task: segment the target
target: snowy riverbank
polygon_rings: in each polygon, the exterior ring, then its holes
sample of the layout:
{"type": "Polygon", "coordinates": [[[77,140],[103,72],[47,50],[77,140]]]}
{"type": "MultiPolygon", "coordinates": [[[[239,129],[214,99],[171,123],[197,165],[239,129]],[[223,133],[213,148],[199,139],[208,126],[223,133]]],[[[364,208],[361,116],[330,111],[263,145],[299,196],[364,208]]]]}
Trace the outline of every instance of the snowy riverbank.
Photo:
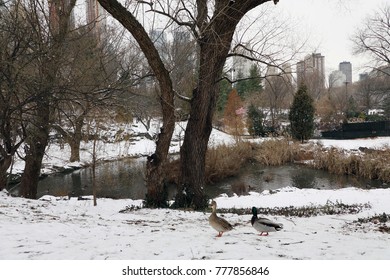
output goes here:
{"type": "Polygon", "coordinates": [[[164,209],[145,209],[121,211],[128,209],[131,205],[140,206],[142,201],[124,200],[98,199],[98,205],[94,207],[91,200],[63,200],[59,198],[46,196],[39,200],[33,200],[11,197],[4,192],[0,192],[0,218],[2,242],[0,249],[0,259],[116,259],[265,259],[338,259],[390,259],[390,251],[388,245],[390,241],[390,234],[379,230],[390,226],[390,222],[384,223],[373,221],[365,223],[356,223],[359,218],[363,219],[386,212],[390,214],[390,189],[361,190],[352,188],[337,190],[300,190],[288,187],[272,194],[266,191],[262,193],[252,193],[248,196],[234,197],[223,196],[216,198],[219,207],[227,209],[257,207],[311,206],[322,205],[330,202],[335,203],[368,205],[355,214],[321,215],[309,217],[287,216],[267,216],[272,219],[285,225],[283,230],[266,236],[258,236],[250,224],[251,215],[224,214],[225,218],[235,225],[235,230],[226,233],[220,238],[215,237],[216,233],[208,224],[209,213],[164,209]]]}
{"type": "MultiPolygon", "coordinates": [[[[1,238],[0,259],[73,259],[264,259],[390,259],[389,241],[390,235],[386,230],[390,224],[368,219],[373,215],[390,214],[390,189],[378,189],[364,190],[352,188],[332,190],[296,189],[289,186],[283,186],[276,192],[251,193],[247,196],[235,197],[220,196],[216,199],[218,206],[228,213],[223,216],[235,225],[235,229],[219,238],[215,237],[216,233],[208,224],[209,213],[194,212],[166,209],[141,209],[134,211],[121,211],[133,206],[142,206],[142,200],[126,200],[98,199],[98,205],[94,207],[91,200],[64,199],[46,196],[38,200],[32,200],[9,196],[5,191],[0,192],[0,234],[1,238]],[[325,214],[309,217],[273,215],[267,217],[284,224],[283,232],[271,233],[268,237],[259,237],[250,224],[251,214],[240,215],[232,213],[238,208],[263,207],[312,207],[328,205],[326,203],[353,205],[360,205],[359,213],[325,214]],[[359,219],[367,219],[367,222],[355,222],[359,219]]],[[[130,142],[98,143],[98,159],[103,160],[113,160],[125,157],[151,154],[155,150],[154,142],[145,138],[140,138],[130,142]]],[[[87,165],[91,161],[90,144],[82,142],[81,162],[70,164],[68,160],[70,152],[68,146],[50,145],[43,163],[45,173],[53,172],[54,167],[81,166],[87,165]]],[[[390,136],[371,139],[343,140],[312,140],[324,147],[334,147],[359,153],[359,148],[388,149],[390,145],[390,136]]],[[[232,137],[217,130],[213,130],[209,145],[228,144],[235,143],[232,137]]],[[[178,125],[170,152],[178,152],[183,134],[183,129],[178,125]]],[[[24,164],[18,160],[13,167],[13,172],[21,172],[24,164]]],[[[140,125],[132,124],[132,132],[145,132],[140,125]]]]}

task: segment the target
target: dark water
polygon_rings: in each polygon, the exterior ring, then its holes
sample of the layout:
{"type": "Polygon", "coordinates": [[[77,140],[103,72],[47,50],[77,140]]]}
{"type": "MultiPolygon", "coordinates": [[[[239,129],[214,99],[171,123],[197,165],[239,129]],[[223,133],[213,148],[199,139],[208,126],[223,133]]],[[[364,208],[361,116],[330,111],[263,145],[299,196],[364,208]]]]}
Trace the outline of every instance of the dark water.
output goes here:
{"type": "MultiPolygon", "coordinates": [[[[237,178],[232,179],[219,183],[215,186],[218,190],[218,192],[224,192],[230,195],[234,194],[233,193],[231,185],[239,181],[251,186],[251,190],[258,192],[261,192],[265,190],[274,190],[288,186],[295,187],[301,189],[309,188],[314,189],[338,189],[348,187],[354,187],[367,189],[372,188],[383,188],[390,187],[380,181],[364,179],[353,176],[343,176],[331,174],[325,171],[313,169],[306,166],[295,164],[296,165],[273,166],[262,166],[258,164],[254,164],[252,165],[248,165],[237,178]]],[[[212,193],[217,195],[219,193],[212,193]]]]}
{"type": "MultiPolygon", "coordinates": [[[[256,164],[250,164],[236,177],[227,179],[215,185],[207,186],[205,192],[210,197],[214,197],[222,193],[233,194],[232,186],[235,182],[239,181],[251,186],[251,190],[260,192],[264,190],[273,190],[288,186],[298,187],[296,188],[337,189],[347,187],[370,188],[388,187],[379,181],[359,179],[353,176],[343,176],[333,175],[321,170],[316,170],[300,165],[289,165],[274,167],[266,167],[256,164]]],[[[96,167],[96,177],[97,197],[143,199],[146,193],[144,176],[143,172],[145,163],[144,159],[128,159],[117,161],[104,163],[96,167]]],[[[92,194],[92,168],[85,168],[66,174],[51,175],[41,180],[38,187],[38,198],[47,194],[57,196],[79,196],[92,194]]],[[[174,197],[176,190],[174,186],[170,186],[168,190],[170,200],[174,197]]]]}

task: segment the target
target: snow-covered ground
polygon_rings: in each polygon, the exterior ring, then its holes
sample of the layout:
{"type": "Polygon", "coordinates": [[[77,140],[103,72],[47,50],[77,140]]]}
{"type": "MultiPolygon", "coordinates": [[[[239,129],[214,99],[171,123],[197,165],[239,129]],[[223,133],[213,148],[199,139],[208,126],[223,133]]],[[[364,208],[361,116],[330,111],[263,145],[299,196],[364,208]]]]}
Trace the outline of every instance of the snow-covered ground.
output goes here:
{"type": "MultiPolygon", "coordinates": [[[[111,130],[106,133],[112,141],[111,143],[101,141],[97,141],[96,158],[100,161],[116,160],[122,158],[144,156],[151,155],[155,149],[155,141],[142,137],[135,137],[131,142],[127,141],[114,141],[118,131],[135,135],[146,133],[153,135],[159,130],[160,122],[153,122],[149,131],[140,123],[136,122],[119,126],[113,125],[111,130]]],[[[50,144],[47,149],[46,154],[43,160],[42,174],[50,174],[56,172],[61,168],[74,167],[80,167],[88,165],[92,162],[92,141],[86,142],[82,141],[80,149],[81,162],[69,162],[70,154],[70,149],[68,145],[50,144]]],[[[327,148],[332,147],[349,150],[356,150],[360,147],[379,149],[390,148],[390,137],[378,137],[376,138],[370,138],[350,140],[332,140],[328,139],[312,140],[311,142],[315,144],[319,144],[327,148]]],[[[216,129],[213,129],[210,138],[209,145],[214,146],[222,144],[231,144],[235,143],[234,137],[216,129]]],[[[170,148],[170,153],[178,153],[184,137],[184,133],[186,122],[179,122],[176,126],[171,147],[170,148]]],[[[24,162],[17,157],[14,164],[9,172],[22,174],[24,167],[24,162]]],[[[259,138],[250,140],[260,142],[268,138],[259,138]]]]}
{"type": "MultiPolygon", "coordinates": [[[[157,121],[153,122],[148,132],[140,122],[134,122],[131,124],[117,125],[113,125],[111,130],[106,132],[106,136],[110,141],[97,141],[96,146],[96,157],[98,161],[106,161],[119,159],[129,157],[147,156],[153,154],[155,147],[155,142],[145,137],[138,136],[131,139],[131,141],[115,141],[118,136],[117,132],[121,131],[128,134],[137,135],[148,133],[152,136],[156,134],[161,124],[157,121]]],[[[80,162],[69,162],[70,154],[70,148],[67,144],[60,145],[57,143],[51,143],[47,148],[43,161],[42,174],[48,174],[55,172],[60,168],[75,167],[80,167],[88,165],[92,162],[93,141],[86,142],[82,141],[80,148],[80,162]]],[[[184,137],[185,122],[177,123],[172,140],[172,144],[170,148],[170,153],[178,153],[184,137]]],[[[210,137],[210,146],[222,144],[233,144],[235,141],[233,137],[214,128],[210,137]]],[[[24,162],[16,156],[15,162],[9,171],[15,174],[23,172],[24,166],[24,162]]]]}
{"type": "Polygon", "coordinates": [[[355,189],[329,190],[300,190],[287,187],[275,193],[252,193],[248,196],[234,197],[223,196],[216,198],[219,207],[229,209],[241,207],[274,207],[312,205],[323,205],[330,202],[349,204],[370,204],[358,214],[324,215],[312,217],[303,217],[267,216],[273,220],[284,224],[284,230],[259,237],[250,224],[251,215],[223,214],[224,218],[235,226],[234,230],[223,234],[220,238],[216,237],[217,233],[208,224],[208,213],[166,209],[144,209],[120,212],[132,205],[139,206],[142,201],[102,199],[98,199],[97,206],[93,206],[92,200],[64,200],[54,197],[46,196],[37,201],[7,196],[6,192],[0,192],[0,214],[1,234],[0,259],[73,259],[86,259],[90,260],[103,259],[181,259],[185,260],[198,259],[298,259],[302,260],[319,259],[333,260],[358,259],[390,259],[390,234],[379,231],[380,226],[390,226],[390,223],[352,223],[359,218],[366,218],[375,214],[390,213],[390,189],[363,190],[355,189]]]}
{"type": "MultiPolygon", "coordinates": [[[[390,223],[356,223],[358,219],[390,212],[390,189],[378,189],[364,190],[352,188],[332,190],[296,189],[289,186],[282,186],[277,192],[251,193],[247,196],[233,197],[222,196],[215,198],[219,208],[227,209],[227,214],[222,215],[235,226],[234,230],[226,233],[220,238],[215,237],[216,233],[208,224],[208,213],[166,209],[141,209],[130,211],[129,207],[142,205],[142,201],[129,199],[117,200],[99,198],[95,207],[91,200],[64,199],[57,197],[45,196],[38,200],[32,200],[9,196],[5,191],[0,192],[0,259],[20,259],[24,260],[41,259],[89,259],[167,259],[176,260],[209,259],[213,260],[226,259],[288,259],[329,259],[381,259],[390,260],[390,234],[378,229],[390,227],[390,223]],[[266,217],[284,224],[284,230],[259,237],[250,224],[251,215],[232,214],[236,208],[302,206],[322,206],[328,203],[336,203],[365,205],[358,214],[319,215],[311,217],[285,216],[270,215],[266,217]]],[[[109,144],[98,143],[99,158],[108,160],[129,156],[152,154],[155,142],[145,139],[140,139],[131,144],[124,142],[109,144]]],[[[346,140],[319,140],[322,145],[328,147],[332,146],[345,149],[372,148],[390,148],[390,136],[372,139],[346,140]]],[[[56,145],[50,145],[44,164],[49,173],[53,166],[68,166],[69,151],[66,145],[61,149],[56,145]]],[[[214,129],[209,145],[234,142],[234,138],[214,129]]],[[[84,165],[89,162],[91,157],[87,147],[93,143],[83,143],[82,162],[74,164],[84,165]]],[[[174,138],[176,144],[171,148],[171,152],[178,152],[183,131],[179,128],[174,138]]],[[[23,170],[22,162],[15,162],[14,171],[23,170]]]]}

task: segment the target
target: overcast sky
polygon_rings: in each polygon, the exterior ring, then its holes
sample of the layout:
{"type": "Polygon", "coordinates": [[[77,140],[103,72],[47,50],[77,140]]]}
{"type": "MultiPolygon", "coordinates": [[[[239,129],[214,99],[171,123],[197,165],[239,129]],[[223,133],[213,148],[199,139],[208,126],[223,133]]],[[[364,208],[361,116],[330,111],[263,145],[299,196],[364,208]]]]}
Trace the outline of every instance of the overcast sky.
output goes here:
{"type": "Polygon", "coordinates": [[[305,33],[310,36],[309,45],[310,50],[322,53],[325,57],[325,66],[327,75],[332,71],[338,69],[339,62],[348,61],[352,62],[353,72],[353,81],[358,80],[358,73],[365,72],[362,68],[367,62],[360,56],[353,55],[352,45],[350,38],[362,24],[365,18],[386,4],[390,4],[390,0],[280,0],[275,8],[286,14],[289,18],[296,19],[295,23],[300,28],[299,32],[305,33]]]}

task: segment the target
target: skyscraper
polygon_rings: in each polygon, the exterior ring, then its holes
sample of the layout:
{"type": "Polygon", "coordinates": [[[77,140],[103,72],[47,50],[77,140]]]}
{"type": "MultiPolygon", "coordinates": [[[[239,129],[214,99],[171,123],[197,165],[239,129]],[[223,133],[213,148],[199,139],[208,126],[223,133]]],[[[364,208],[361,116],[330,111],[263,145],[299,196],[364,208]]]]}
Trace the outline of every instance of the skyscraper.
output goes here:
{"type": "Polygon", "coordinates": [[[86,15],[87,23],[89,24],[92,31],[99,40],[102,34],[106,29],[106,18],[105,11],[101,5],[99,4],[97,0],[86,0],[86,15]]]}
{"type": "Polygon", "coordinates": [[[339,71],[341,71],[346,77],[346,82],[348,83],[352,83],[352,64],[350,62],[344,61],[340,63],[339,64],[339,71]]]}
{"type": "MultiPolygon", "coordinates": [[[[58,32],[59,28],[60,20],[60,16],[64,16],[64,15],[63,11],[66,10],[70,9],[70,0],[48,0],[49,12],[49,21],[50,27],[52,32],[58,32]]],[[[72,10],[68,20],[68,29],[74,29],[75,26],[74,11],[72,10]]]]}
{"type": "Polygon", "coordinates": [[[240,47],[236,48],[235,52],[244,56],[233,56],[232,63],[232,80],[234,80],[240,76],[241,76],[241,78],[245,77],[249,77],[250,73],[250,69],[252,65],[252,61],[244,57],[245,56],[246,56],[250,57],[251,55],[249,50],[251,46],[248,46],[244,47],[240,47]]]}
{"type": "Polygon", "coordinates": [[[336,71],[331,72],[329,76],[329,88],[340,87],[345,86],[346,76],[343,72],[339,70],[334,70],[336,71]]]}
{"type": "Polygon", "coordinates": [[[308,55],[301,61],[297,62],[297,81],[298,85],[303,83],[307,85],[309,83],[314,79],[317,81],[322,89],[325,85],[325,62],[324,64],[325,57],[319,53],[313,53],[308,55]]]}

